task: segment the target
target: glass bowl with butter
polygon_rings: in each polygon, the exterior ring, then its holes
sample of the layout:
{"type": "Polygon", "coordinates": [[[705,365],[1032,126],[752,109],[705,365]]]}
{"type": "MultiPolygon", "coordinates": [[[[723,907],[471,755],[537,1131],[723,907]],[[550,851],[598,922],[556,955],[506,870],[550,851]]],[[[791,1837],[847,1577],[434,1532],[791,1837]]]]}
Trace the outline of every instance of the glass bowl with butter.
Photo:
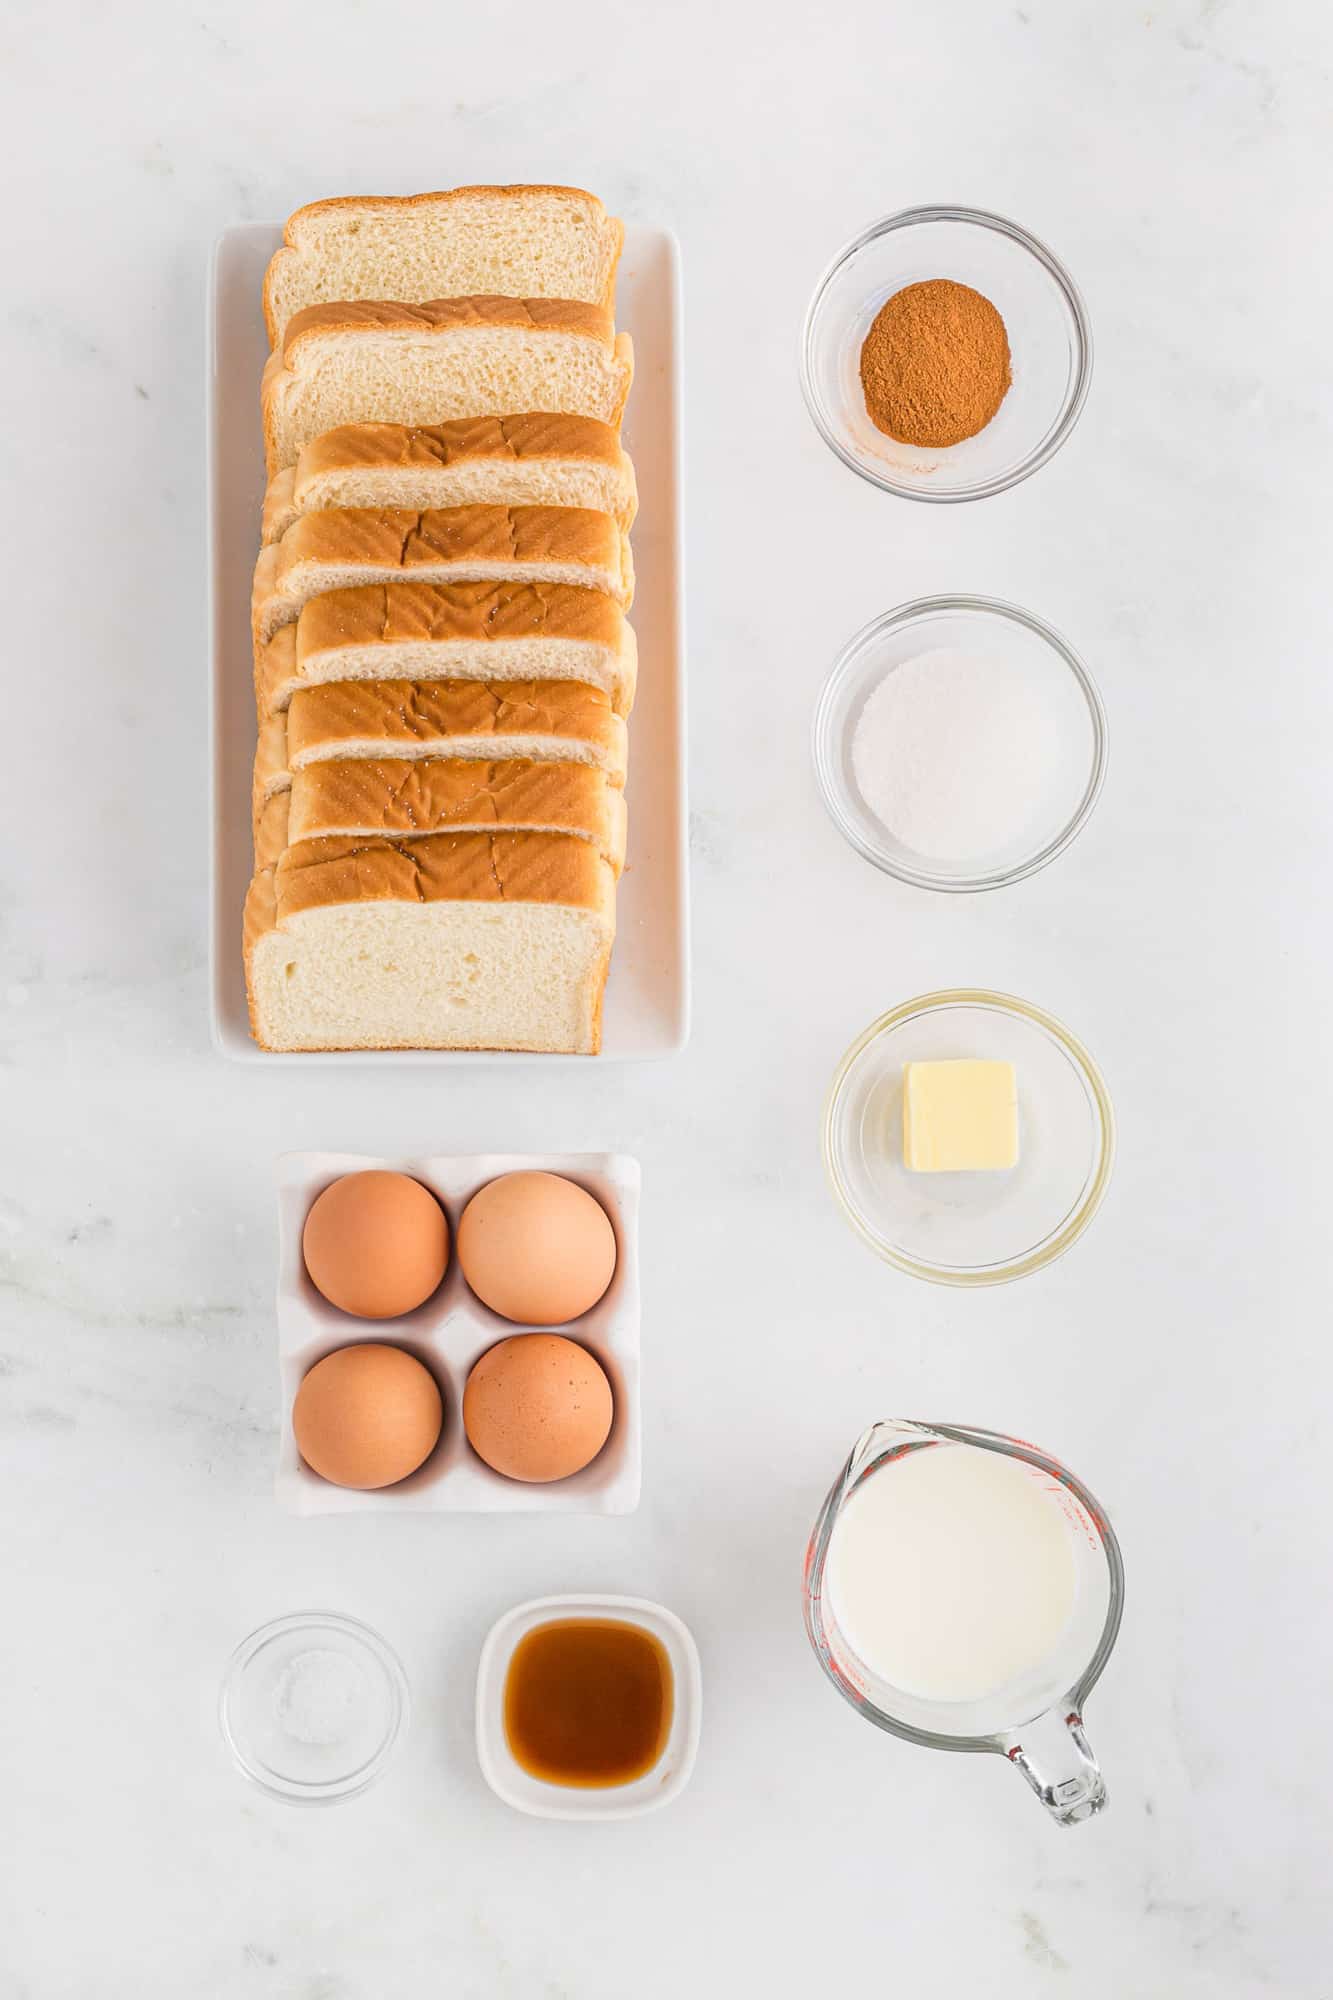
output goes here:
{"type": "Polygon", "coordinates": [[[833,1080],[824,1111],[823,1156],[833,1193],[852,1227],[879,1256],[909,1274],[935,1283],[973,1287],[1007,1282],[1039,1270],[1059,1257],[1082,1235],[1104,1198],[1115,1156],[1115,1122],[1109,1093],[1095,1061],[1072,1033],[1044,1010],[1008,995],[977,989],[951,989],[910,1000],[874,1021],[844,1055],[833,1080]]]}

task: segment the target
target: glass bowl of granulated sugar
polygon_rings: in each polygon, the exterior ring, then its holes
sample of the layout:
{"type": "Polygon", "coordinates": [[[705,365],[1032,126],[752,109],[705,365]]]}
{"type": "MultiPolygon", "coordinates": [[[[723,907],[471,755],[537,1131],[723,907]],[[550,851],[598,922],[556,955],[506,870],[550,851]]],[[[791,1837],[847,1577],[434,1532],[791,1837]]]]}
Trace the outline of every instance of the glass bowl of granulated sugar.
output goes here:
{"type": "Polygon", "coordinates": [[[976,892],[1002,887],[1037,872],[1067,848],[1087,821],[1100,793],[1107,760],[1107,727],[1101,698],[1086,667],[1063,638],[1031,613],[997,600],[952,596],[918,600],[881,616],[853,637],[832,668],[816,708],[812,746],[818,781],[832,819],[852,846],[879,868],[913,886],[948,892],[976,892]]]}

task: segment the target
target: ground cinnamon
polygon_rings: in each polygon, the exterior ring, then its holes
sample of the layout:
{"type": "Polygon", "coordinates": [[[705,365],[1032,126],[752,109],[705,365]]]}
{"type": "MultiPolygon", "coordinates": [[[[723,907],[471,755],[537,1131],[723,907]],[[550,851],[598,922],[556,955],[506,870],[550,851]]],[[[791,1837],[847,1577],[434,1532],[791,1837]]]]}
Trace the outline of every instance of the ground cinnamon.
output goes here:
{"type": "Polygon", "coordinates": [[[861,348],[860,371],[868,415],[878,429],[898,441],[920,447],[946,448],[978,433],[993,419],[1011,383],[1010,355],[1004,321],[991,302],[972,288],[947,279],[914,283],[894,294],[879,311],[861,348]]]}

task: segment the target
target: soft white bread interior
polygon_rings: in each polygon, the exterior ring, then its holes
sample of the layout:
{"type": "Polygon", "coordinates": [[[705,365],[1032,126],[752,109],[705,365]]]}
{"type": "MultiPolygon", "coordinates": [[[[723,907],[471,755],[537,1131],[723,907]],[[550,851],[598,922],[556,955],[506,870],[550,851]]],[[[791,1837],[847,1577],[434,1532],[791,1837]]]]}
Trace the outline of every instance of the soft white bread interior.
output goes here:
{"type": "Polygon", "coordinates": [[[593,195],[578,189],[553,186],[481,186],[407,197],[364,197],[318,201],[296,211],[286,222],[283,247],[272,257],[264,284],[264,307],[271,345],[276,345],[293,313],[317,303],[366,299],[410,301],[485,292],[587,301],[611,310],[624,229],[593,195]]]}
{"type": "Polygon", "coordinates": [[[300,515],[331,508],[391,507],[422,511],[470,504],[567,506],[608,512],[628,532],[638,505],[633,467],[613,427],[592,417],[533,412],[511,416],[481,416],[428,426],[375,423],[342,425],[305,445],[296,464],[274,475],[265,494],[262,542],[277,542],[300,515]]]}
{"type": "Polygon", "coordinates": [[[624,788],[629,740],[625,723],[614,714],[606,691],[577,682],[389,681],[338,681],[297,690],[287,710],[268,716],[261,725],[254,769],[254,810],[256,817],[269,797],[290,787],[293,772],[329,760],[392,758],[518,759],[559,760],[586,764],[604,773],[609,783],[624,788]]]}
{"type": "Polygon", "coordinates": [[[471,505],[424,512],[382,508],[325,510],[300,516],[280,541],[261,550],[252,588],[253,642],[263,645],[279,627],[294,620],[311,598],[331,590],[402,581],[448,584],[515,580],[601,590],[627,606],[632,599],[633,579],[628,538],[609,514],[570,507],[471,505]]]}
{"type": "Polygon", "coordinates": [[[320,840],[289,847],[276,867],[256,874],[245,903],[244,944],[252,1033],[269,1050],[432,1048],[495,1049],[592,1054],[599,1048],[602,998],[614,934],[614,874],[592,843],[566,834],[436,834],[415,840],[320,840]]]}
{"type": "Polygon", "coordinates": [[[620,605],[606,593],[566,585],[389,583],[327,592],[308,601],[295,622],[282,627],[255,652],[256,698],[260,720],[284,708],[299,688],[346,680],[395,680],[567,681],[587,684],[607,692],[616,715],[627,717],[633,702],[638,667],[634,636],[620,605]]]}
{"type": "Polygon", "coordinates": [[[307,443],[336,427],[367,421],[430,426],[462,418],[523,412],[587,415],[618,429],[633,373],[632,344],[601,307],[570,300],[481,296],[438,299],[418,305],[371,302],[319,305],[296,314],[264,368],[261,393],[268,476],[296,462],[307,443]]]}

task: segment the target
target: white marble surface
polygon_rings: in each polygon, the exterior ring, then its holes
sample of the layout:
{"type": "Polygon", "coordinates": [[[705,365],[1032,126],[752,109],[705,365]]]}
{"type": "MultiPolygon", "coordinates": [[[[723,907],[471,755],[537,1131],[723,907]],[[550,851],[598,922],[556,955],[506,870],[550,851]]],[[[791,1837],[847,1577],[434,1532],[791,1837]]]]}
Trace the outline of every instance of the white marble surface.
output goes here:
{"type": "Polygon", "coordinates": [[[1328,1993],[1327,1120],[1327,491],[1329,43],[1320,8],[1201,3],[848,6],[679,6],[163,5],[10,11],[0,88],[12,162],[3,340],[7,703],[0,888],[0,1398],[4,1612],[0,1670],[0,1995],[26,2000],[382,2000],[411,1993],[611,1999],[901,1988],[921,1997],[1231,2000],[1328,1993]],[[681,234],[686,282],[696,1033],[671,1065],[530,1079],[241,1074],[210,1053],[205,1030],[205,726],[201,386],[205,257],[217,228],[332,191],[569,178],[681,234]],[[273,1154],[307,1145],[377,1150],[627,1147],[643,1159],[647,1490],[630,1520],[290,1519],[274,1511],[273,1154]],[[937,1757],[873,1735],[821,1681],[798,1622],[799,1556],[820,1495],[861,1424],[890,1411],[1010,1427],[1068,1458],[1114,1512],[1131,1581],[1123,1639],[1088,1716],[1114,1795],[1103,1821],[1061,1834],[998,1761],[937,1757]],[[948,587],[1010,596],[1064,628],[1098,673],[1112,718],[1112,772],[1095,823],[1055,869],[997,898],[954,901],[898,891],[839,844],[812,791],[808,713],[833,650],[873,612],[948,587]],[[1056,1270],[1000,1293],[953,1297],[891,1274],[855,1243],[824,1192],[815,1137],[820,1094],[844,1043],[888,1003],[955,980],[1016,989],[1065,1017],[1102,1059],[1121,1114],[1120,1171],[1096,1228],[1056,1270]],[[837,466],[806,420],[795,378],[797,327],[816,273],[850,231],[890,208],[965,200],[1015,215],[1064,254],[1089,299],[1099,358],[1082,427],[1054,465],[1008,497],[949,511],[895,504],[837,466]],[[484,1790],[470,1745],[472,1669],[489,1621],[524,1595],[588,1586],[660,1595],[690,1621],[703,1648],[708,1708],[696,1781],[674,1808],[631,1828],[525,1822],[484,1790]],[[418,1696],[412,1744],[377,1792],[322,1815],[269,1805],[227,1767],[212,1717],[220,1665],[241,1634],[270,1615],[317,1602],[365,1616],[402,1650],[418,1696]]]}

